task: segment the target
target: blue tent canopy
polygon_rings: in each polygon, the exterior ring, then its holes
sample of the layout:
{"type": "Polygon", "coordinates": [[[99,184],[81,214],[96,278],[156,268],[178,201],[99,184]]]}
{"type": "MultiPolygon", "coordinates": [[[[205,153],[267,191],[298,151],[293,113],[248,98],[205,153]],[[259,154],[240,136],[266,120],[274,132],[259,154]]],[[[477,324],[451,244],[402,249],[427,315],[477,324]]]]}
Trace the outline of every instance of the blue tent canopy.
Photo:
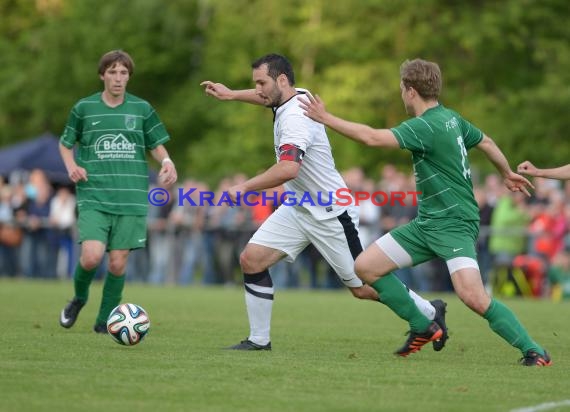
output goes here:
{"type": "MultiPolygon", "coordinates": [[[[72,183],[69,177],[59,151],[59,138],[49,133],[47,133],[36,138],[0,149],[0,176],[9,177],[13,172],[28,171],[35,169],[40,169],[44,171],[49,181],[54,184],[71,185],[72,183]]],[[[151,183],[155,183],[157,179],[157,172],[149,167],[149,177],[151,183]]]]}
{"type": "Polygon", "coordinates": [[[59,152],[59,139],[51,134],[47,133],[36,138],[0,149],[0,175],[7,177],[12,173],[18,171],[30,171],[34,169],[42,169],[51,183],[70,184],[71,182],[64,164],[59,152]]]}

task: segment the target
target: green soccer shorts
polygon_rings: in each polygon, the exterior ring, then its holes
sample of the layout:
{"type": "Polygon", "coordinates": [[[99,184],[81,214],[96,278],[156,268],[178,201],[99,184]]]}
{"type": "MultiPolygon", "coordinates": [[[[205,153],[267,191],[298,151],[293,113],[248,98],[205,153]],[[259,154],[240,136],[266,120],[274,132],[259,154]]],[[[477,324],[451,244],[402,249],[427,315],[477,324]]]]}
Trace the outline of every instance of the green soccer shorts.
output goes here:
{"type": "Polygon", "coordinates": [[[146,216],[132,215],[118,215],[110,214],[96,210],[80,211],[78,221],[79,239],[80,243],[87,240],[96,240],[106,244],[106,250],[130,250],[145,247],[147,234],[146,216]]]}
{"type": "Polygon", "coordinates": [[[413,266],[438,257],[447,261],[457,258],[469,258],[477,261],[476,245],[479,229],[479,221],[463,221],[456,219],[433,219],[422,222],[417,218],[404,225],[393,229],[390,233],[394,240],[411,256],[413,266]]]}

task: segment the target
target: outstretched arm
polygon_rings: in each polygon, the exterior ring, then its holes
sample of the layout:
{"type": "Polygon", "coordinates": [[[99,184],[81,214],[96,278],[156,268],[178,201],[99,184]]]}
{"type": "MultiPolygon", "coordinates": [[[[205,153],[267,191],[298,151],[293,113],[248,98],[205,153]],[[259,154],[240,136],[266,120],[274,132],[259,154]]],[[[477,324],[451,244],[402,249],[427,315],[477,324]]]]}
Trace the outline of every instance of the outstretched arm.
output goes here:
{"type": "Polygon", "coordinates": [[[570,179],[570,164],[565,165],[557,168],[540,169],[535,166],[529,161],[525,161],[519,165],[518,164],[517,170],[519,173],[537,177],[550,178],[555,179],[566,180],[570,179]]]}
{"type": "Polygon", "coordinates": [[[522,192],[529,196],[530,194],[527,188],[534,188],[534,186],[524,177],[512,171],[508,162],[508,161],[503,153],[493,140],[489,136],[484,135],[482,140],[476,147],[482,151],[493,164],[502,176],[504,180],[504,183],[509,190],[513,192],[522,192]]]}
{"type": "Polygon", "coordinates": [[[386,147],[399,147],[399,143],[391,130],[387,129],[375,129],[367,125],[348,121],[333,115],[326,111],[324,103],[317,94],[314,97],[307,93],[306,98],[299,96],[300,105],[306,116],[329,127],[341,134],[351,139],[369,146],[386,147]]]}
{"type": "Polygon", "coordinates": [[[217,98],[219,100],[234,100],[259,105],[264,105],[264,100],[257,95],[254,89],[233,90],[221,83],[215,83],[211,81],[204,81],[199,84],[204,87],[205,93],[210,96],[217,98]]]}

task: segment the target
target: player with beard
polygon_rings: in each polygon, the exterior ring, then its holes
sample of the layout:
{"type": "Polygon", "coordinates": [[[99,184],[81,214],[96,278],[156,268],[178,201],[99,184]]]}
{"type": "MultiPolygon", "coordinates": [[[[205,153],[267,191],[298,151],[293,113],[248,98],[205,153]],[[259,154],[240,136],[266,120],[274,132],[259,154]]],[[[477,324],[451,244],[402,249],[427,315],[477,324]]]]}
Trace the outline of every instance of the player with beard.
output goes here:
{"type": "MultiPolygon", "coordinates": [[[[326,198],[327,206],[303,201],[301,205],[281,205],[262,225],[251,238],[239,258],[244,277],[245,298],[250,327],[250,333],[246,339],[227,349],[244,350],[271,350],[270,333],[271,316],[274,297],[274,288],[268,268],[283,258],[292,262],[311,242],[335,271],[341,281],[356,298],[383,302],[383,296],[360,280],[354,270],[354,261],[363,250],[358,233],[358,215],[355,205],[338,206],[337,189],[347,188],[335,165],[329,141],[324,126],[304,116],[297,98],[308,93],[305,89],[296,88],[292,66],[285,57],[271,53],[252,62],[254,89],[233,90],[220,83],[205,81],[201,83],[207,94],[223,101],[234,100],[269,107],[274,113],[274,143],[276,164],[252,178],[227,190],[234,202],[243,193],[273,188],[282,185],[297,201],[305,196],[311,199],[326,198]]],[[[445,323],[445,303],[440,300],[429,302],[404,286],[395,275],[391,275],[395,284],[414,302],[408,309],[411,315],[424,320],[427,327],[421,332],[428,333],[435,350],[441,350],[447,338],[447,331],[445,323]]]]}

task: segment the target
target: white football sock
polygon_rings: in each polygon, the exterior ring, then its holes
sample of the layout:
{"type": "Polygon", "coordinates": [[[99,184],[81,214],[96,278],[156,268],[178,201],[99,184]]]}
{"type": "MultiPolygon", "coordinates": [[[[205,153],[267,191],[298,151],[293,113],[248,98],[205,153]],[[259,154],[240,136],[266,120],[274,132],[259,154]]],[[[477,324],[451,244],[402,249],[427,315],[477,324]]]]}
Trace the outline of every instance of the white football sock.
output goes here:
{"type": "Polygon", "coordinates": [[[412,290],[408,289],[409,296],[413,299],[417,307],[420,311],[423,314],[430,320],[434,320],[436,311],[433,305],[427,300],[417,294],[412,290]]]}
{"type": "MultiPolygon", "coordinates": [[[[259,345],[267,345],[270,341],[270,328],[273,300],[256,296],[246,290],[245,293],[245,299],[250,327],[250,331],[249,340],[259,345]]],[[[274,293],[274,287],[265,287],[250,283],[246,286],[253,291],[262,294],[273,297],[274,293]]]]}

